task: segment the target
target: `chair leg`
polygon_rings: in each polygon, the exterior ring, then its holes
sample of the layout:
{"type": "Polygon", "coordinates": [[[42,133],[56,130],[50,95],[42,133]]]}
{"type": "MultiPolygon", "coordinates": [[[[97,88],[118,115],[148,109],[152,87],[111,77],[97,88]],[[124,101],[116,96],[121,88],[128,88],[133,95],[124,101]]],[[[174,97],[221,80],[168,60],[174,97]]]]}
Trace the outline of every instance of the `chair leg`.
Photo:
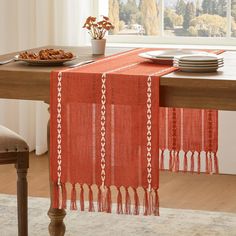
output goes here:
{"type": "Polygon", "coordinates": [[[19,155],[18,158],[16,166],[17,172],[17,201],[18,221],[18,236],[28,236],[28,185],[27,180],[28,160],[28,155],[27,158],[25,154],[23,155],[19,155]]]}

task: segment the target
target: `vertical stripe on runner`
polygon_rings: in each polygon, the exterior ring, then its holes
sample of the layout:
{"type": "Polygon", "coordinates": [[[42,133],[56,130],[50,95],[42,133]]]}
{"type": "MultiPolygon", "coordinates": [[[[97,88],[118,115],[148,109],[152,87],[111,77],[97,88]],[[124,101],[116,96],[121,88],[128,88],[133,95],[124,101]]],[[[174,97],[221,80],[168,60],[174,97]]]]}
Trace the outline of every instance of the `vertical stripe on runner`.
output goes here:
{"type": "MultiPolygon", "coordinates": [[[[184,114],[183,114],[184,112],[182,107],[180,110],[180,126],[181,124],[180,131],[180,150],[183,150],[184,134],[183,131],[184,133],[184,114]]],[[[184,165],[182,161],[179,162],[179,167],[178,172],[181,168],[181,170],[184,170],[184,165]],[[181,165],[183,166],[180,166],[181,165]]],[[[183,159],[184,161],[184,158],[183,159]]]]}
{"type": "Polygon", "coordinates": [[[96,183],[96,104],[92,104],[92,155],[93,161],[92,165],[93,165],[92,169],[93,173],[92,172],[93,183],[96,183]]]}
{"type": "Polygon", "coordinates": [[[102,82],[101,85],[101,163],[101,184],[104,191],[105,183],[106,174],[105,170],[106,160],[105,161],[106,153],[106,115],[106,75],[105,72],[102,76],[101,81],[102,82]]]}
{"type": "Polygon", "coordinates": [[[148,191],[151,191],[152,185],[151,187],[152,181],[152,167],[151,163],[152,159],[152,142],[151,144],[152,138],[152,120],[151,122],[152,116],[152,109],[151,111],[152,105],[152,77],[150,76],[148,76],[147,83],[147,177],[148,187],[148,191]]]}
{"type": "Polygon", "coordinates": [[[114,172],[115,162],[115,107],[113,103],[111,106],[111,182],[113,185],[115,181],[114,177],[115,171],[114,172]]]}
{"type": "Polygon", "coordinates": [[[63,208],[62,207],[62,197],[60,197],[60,193],[62,192],[61,180],[62,168],[62,137],[61,133],[62,129],[62,107],[61,103],[62,97],[62,72],[60,72],[58,73],[57,88],[57,183],[59,190],[59,209],[63,208]]]}
{"type": "Polygon", "coordinates": [[[183,131],[184,127],[183,129],[184,122],[183,109],[182,107],[180,110],[180,121],[181,125],[180,130],[180,138],[181,136],[180,143],[180,150],[183,150],[183,131]]]}
{"type": "Polygon", "coordinates": [[[165,108],[165,113],[166,111],[165,117],[166,131],[165,130],[166,142],[166,146],[168,149],[168,144],[169,140],[168,139],[169,135],[168,132],[169,134],[168,125],[168,113],[169,109],[167,108],[165,108]]]}
{"type": "Polygon", "coordinates": [[[141,186],[142,186],[142,160],[141,155],[142,149],[140,145],[139,144],[138,151],[138,185],[141,186]]]}
{"type": "Polygon", "coordinates": [[[201,112],[202,126],[202,133],[201,131],[202,135],[202,150],[206,149],[205,148],[204,141],[205,143],[204,131],[205,127],[204,118],[205,114],[204,116],[205,112],[202,108],[201,112]]]}
{"type": "MultiPolygon", "coordinates": [[[[205,138],[204,134],[205,136],[205,130],[204,132],[205,126],[205,117],[204,119],[205,115],[205,110],[202,109],[201,112],[202,130],[201,129],[202,133],[201,131],[202,135],[202,149],[201,149],[202,151],[205,150],[205,138]]],[[[205,156],[206,161],[202,163],[205,163],[205,170],[207,170],[207,164],[208,166],[207,162],[207,153],[201,153],[204,154],[206,157],[205,156]]],[[[200,166],[200,170],[201,172],[201,168],[200,166]]]]}

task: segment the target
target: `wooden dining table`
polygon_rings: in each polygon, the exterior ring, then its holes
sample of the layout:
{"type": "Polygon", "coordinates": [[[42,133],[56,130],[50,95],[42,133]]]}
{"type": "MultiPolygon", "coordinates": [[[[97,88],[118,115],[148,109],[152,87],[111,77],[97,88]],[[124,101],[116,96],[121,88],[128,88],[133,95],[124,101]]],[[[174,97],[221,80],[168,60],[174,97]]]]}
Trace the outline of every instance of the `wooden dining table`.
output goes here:
{"type": "MultiPolygon", "coordinates": [[[[160,106],[165,107],[199,108],[204,109],[212,109],[236,111],[236,51],[227,51],[223,53],[225,65],[216,72],[208,73],[189,73],[177,71],[160,77],[160,106]]],[[[4,65],[0,65],[0,98],[11,99],[33,100],[42,101],[50,105],[50,74],[52,70],[64,69],[68,66],[82,61],[104,57],[104,55],[96,56],[91,54],[91,48],[87,47],[66,47],[46,46],[42,48],[60,48],[68,51],[72,51],[78,58],[74,61],[65,63],[63,66],[31,66],[23,62],[16,61],[4,65]]],[[[52,236],[63,236],[65,233],[65,226],[63,220],[66,214],[65,210],[61,209],[54,209],[51,204],[48,213],[51,220],[49,227],[49,234],[52,236]]],[[[107,47],[105,56],[128,50],[131,48],[121,48],[107,47]]],[[[0,61],[12,58],[20,52],[16,52],[0,56],[0,61]]],[[[41,48],[35,48],[30,51],[37,51],[41,48]]]]}

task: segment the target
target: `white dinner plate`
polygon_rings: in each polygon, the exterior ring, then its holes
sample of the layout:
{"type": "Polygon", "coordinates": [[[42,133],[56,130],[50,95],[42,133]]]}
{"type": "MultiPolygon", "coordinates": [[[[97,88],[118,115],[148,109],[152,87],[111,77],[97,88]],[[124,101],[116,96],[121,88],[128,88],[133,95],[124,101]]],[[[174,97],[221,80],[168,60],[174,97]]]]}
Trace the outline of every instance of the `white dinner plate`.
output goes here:
{"type": "Polygon", "coordinates": [[[153,57],[160,59],[163,58],[172,59],[176,56],[181,55],[188,55],[205,54],[207,55],[208,53],[206,52],[193,50],[181,49],[176,49],[172,50],[158,50],[145,52],[150,56],[153,57]]]}
{"type": "Polygon", "coordinates": [[[181,61],[198,62],[211,62],[222,61],[223,59],[223,57],[218,55],[212,54],[207,53],[209,54],[207,55],[202,54],[196,55],[187,55],[177,56],[173,59],[176,60],[174,59],[181,61]]]}
{"type": "Polygon", "coordinates": [[[139,56],[140,57],[151,60],[153,63],[161,64],[165,64],[172,65],[173,63],[173,59],[165,58],[156,58],[151,56],[146,53],[140,53],[139,56]]]}
{"type": "Polygon", "coordinates": [[[221,60],[212,61],[206,62],[208,61],[190,61],[180,60],[174,59],[174,63],[181,63],[193,65],[206,65],[219,64],[223,64],[224,62],[224,60],[219,59],[221,60]]]}
{"type": "Polygon", "coordinates": [[[174,66],[183,67],[192,67],[197,68],[212,67],[223,67],[224,65],[224,63],[222,63],[214,64],[216,63],[212,64],[196,64],[198,65],[194,64],[180,63],[174,62],[173,64],[174,66]]]}
{"type": "Polygon", "coordinates": [[[186,72],[201,73],[215,72],[220,68],[218,67],[206,67],[202,68],[190,67],[175,67],[177,68],[181,71],[186,72]]]}

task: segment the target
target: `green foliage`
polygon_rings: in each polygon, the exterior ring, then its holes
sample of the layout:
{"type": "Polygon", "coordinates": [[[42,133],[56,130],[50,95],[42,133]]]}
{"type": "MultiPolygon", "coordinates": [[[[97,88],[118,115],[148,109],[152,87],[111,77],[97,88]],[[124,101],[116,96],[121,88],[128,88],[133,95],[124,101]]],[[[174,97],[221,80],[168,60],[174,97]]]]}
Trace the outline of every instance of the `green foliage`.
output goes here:
{"type": "Polygon", "coordinates": [[[227,13],[227,0],[219,0],[217,4],[217,8],[216,11],[217,9],[217,14],[223,17],[226,17],[227,13]]]}
{"type": "Polygon", "coordinates": [[[227,27],[227,19],[218,15],[214,15],[204,14],[202,15],[197,17],[192,20],[191,19],[189,30],[190,36],[197,36],[195,35],[202,37],[223,37],[226,35],[227,27]],[[197,35],[196,33],[197,31],[197,35]]]}
{"type": "Polygon", "coordinates": [[[166,8],[164,12],[164,28],[167,29],[174,29],[175,26],[182,26],[183,22],[183,16],[181,15],[176,14],[176,13],[173,9],[167,8],[166,8]]]}
{"type": "Polygon", "coordinates": [[[120,20],[125,22],[127,25],[135,23],[138,21],[138,17],[140,18],[139,8],[138,7],[136,3],[136,0],[128,0],[126,4],[124,4],[121,0],[119,4],[120,10],[120,15],[119,13],[120,20]]]}
{"type": "Polygon", "coordinates": [[[183,16],[185,15],[186,8],[186,4],[184,0],[178,0],[177,4],[176,5],[176,9],[175,7],[176,11],[176,14],[183,16]]]}
{"type": "Polygon", "coordinates": [[[232,20],[231,23],[232,21],[231,25],[232,33],[232,37],[236,37],[236,21],[232,16],[232,20]]]}
{"type": "Polygon", "coordinates": [[[235,22],[236,20],[236,0],[231,0],[231,7],[232,17],[233,15],[235,22]]]}
{"type": "Polygon", "coordinates": [[[198,35],[198,31],[196,27],[190,26],[188,30],[190,36],[194,36],[197,37],[198,35]]]}
{"type": "Polygon", "coordinates": [[[175,28],[174,27],[174,26],[173,22],[169,16],[164,16],[164,29],[166,30],[175,28]]]}
{"type": "Polygon", "coordinates": [[[196,16],[199,16],[201,14],[202,10],[201,4],[201,0],[197,0],[196,3],[196,16]]]}
{"type": "Polygon", "coordinates": [[[124,29],[125,27],[125,22],[123,21],[119,21],[119,29],[120,31],[124,29]]]}
{"type": "Polygon", "coordinates": [[[120,21],[122,21],[126,23],[126,12],[124,8],[125,8],[125,4],[123,2],[119,1],[119,17],[120,21]]]}
{"type": "Polygon", "coordinates": [[[233,17],[232,22],[232,37],[236,37],[236,0],[231,0],[231,9],[232,13],[231,13],[232,15],[232,19],[233,17]]]}
{"type": "MultiPolygon", "coordinates": [[[[210,14],[212,15],[217,14],[217,0],[203,0],[202,5],[203,13],[206,14],[210,14]]],[[[219,0],[221,1],[223,0],[219,0]]]]}
{"type": "Polygon", "coordinates": [[[227,14],[227,0],[203,0],[202,5],[203,12],[204,14],[208,14],[215,15],[213,14],[219,15],[225,17],[227,14]]]}
{"type": "Polygon", "coordinates": [[[184,16],[183,27],[186,31],[188,29],[190,25],[190,21],[195,18],[196,14],[196,8],[193,2],[188,2],[186,6],[186,10],[184,16]]]}

